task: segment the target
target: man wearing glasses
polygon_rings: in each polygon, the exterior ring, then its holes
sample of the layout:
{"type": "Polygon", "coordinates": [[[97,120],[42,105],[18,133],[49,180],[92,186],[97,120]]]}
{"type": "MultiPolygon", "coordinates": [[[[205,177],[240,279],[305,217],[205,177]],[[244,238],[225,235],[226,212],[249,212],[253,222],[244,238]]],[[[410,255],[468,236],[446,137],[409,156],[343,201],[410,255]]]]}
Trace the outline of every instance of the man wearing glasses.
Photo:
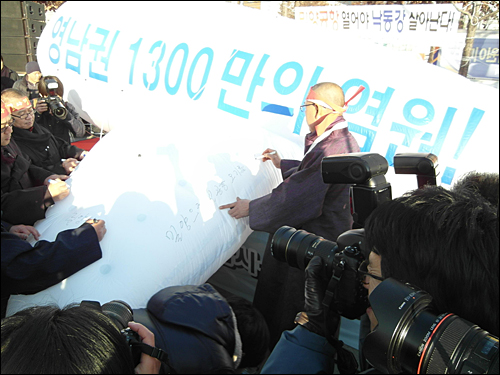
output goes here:
{"type": "MultiPolygon", "coordinates": [[[[332,155],[359,152],[360,148],[348,129],[343,114],[346,110],[343,89],[334,83],[325,82],[313,85],[301,109],[304,113],[310,132],[305,139],[305,154],[302,161],[281,159],[274,149],[265,149],[263,161],[271,160],[276,167],[281,169],[283,182],[269,194],[253,201],[237,198],[236,202],[221,206],[220,209],[230,208],[229,215],[237,219],[249,216],[250,227],[254,230],[264,231],[272,234],[283,225],[305,230],[335,242],[338,235],[352,228],[352,220],[349,201],[349,185],[324,184],[321,172],[321,162],[324,157],[332,155]]],[[[271,332],[271,347],[275,345],[283,331],[293,328],[293,320],[304,304],[304,272],[273,259],[268,245],[264,257],[254,298],[254,305],[265,317],[271,332]]]]}
{"type": "MultiPolygon", "coordinates": [[[[432,309],[438,314],[453,313],[498,337],[499,331],[499,263],[498,208],[492,204],[475,189],[463,189],[459,191],[449,191],[439,186],[427,186],[382,204],[374,210],[365,223],[365,247],[370,250],[367,260],[360,265],[358,271],[363,277],[363,283],[370,296],[385,279],[392,278],[404,283],[409,283],[432,295],[432,309]]],[[[325,265],[320,256],[314,256],[305,270],[306,303],[304,307],[305,318],[292,332],[285,332],[260,373],[331,373],[335,351],[325,337],[323,298],[327,286],[322,276],[325,265]]],[[[370,307],[366,310],[370,323],[370,331],[380,329],[375,310],[370,307]]],[[[417,359],[417,351],[407,355],[397,359],[402,362],[417,359]]],[[[443,360],[447,361],[443,342],[439,342],[443,360]]],[[[400,342],[402,335],[395,337],[394,341],[400,342]]],[[[394,312],[386,311],[386,315],[394,312]]]]}
{"type": "Polygon", "coordinates": [[[2,92],[2,100],[12,111],[11,115],[14,120],[15,131],[13,137],[24,156],[28,156],[35,165],[53,172],[54,174],[69,175],[88,152],[84,150],[76,147],[62,139],[53,135],[51,131],[38,124],[35,120],[34,112],[29,100],[22,92],[14,89],[7,89],[2,92]]]}
{"type": "MultiPolygon", "coordinates": [[[[44,218],[46,209],[56,201],[64,199],[69,193],[69,188],[64,181],[69,176],[53,174],[49,171],[33,165],[29,159],[25,157],[12,139],[13,120],[9,109],[2,100],[1,137],[1,201],[2,219],[11,224],[19,224],[32,225],[38,220],[44,218]]],[[[21,106],[27,103],[17,103],[21,106]]]]}

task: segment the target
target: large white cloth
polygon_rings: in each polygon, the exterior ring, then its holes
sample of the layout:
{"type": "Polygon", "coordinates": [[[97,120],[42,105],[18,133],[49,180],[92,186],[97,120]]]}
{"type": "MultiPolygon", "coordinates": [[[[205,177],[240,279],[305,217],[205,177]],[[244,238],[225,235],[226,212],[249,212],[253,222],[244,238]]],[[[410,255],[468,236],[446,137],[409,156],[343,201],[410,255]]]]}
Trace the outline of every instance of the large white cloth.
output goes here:
{"type": "MultiPolygon", "coordinates": [[[[66,97],[86,119],[110,132],[92,150],[70,178],[71,195],[48,210],[46,219],[36,225],[43,238],[53,240],[59,231],[80,225],[88,216],[105,219],[108,231],[101,243],[104,258],[56,285],[32,296],[12,296],[7,310],[9,315],[30,304],[55,303],[61,306],[87,298],[103,303],[120,298],[135,308],[144,307],[149,297],[164,286],[203,283],[239,248],[251,231],[246,220],[235,220],[217,206],[235,201],[236,197],[252,199],[268,193],[282,180],[272,165],[253,158],[269,147],[277,149],[283,158],[302,158],[304,135],[309,131],[300,107],[313,84],[329,80],[342,86],[348,99],[361,84],[367,88],[351,104],[344,117],[364,152],[376,152],[386,157],[391,165],[395,152],[431,152],[439,156],[438,183],[449,187],[460,175],[471,170],[499,172],[498,90],[473,83],[458,75],[406,55],[353,39],[339,38],[324,31],[286,19],[277,19],[260,11],[222,2],[142,2],[140,7],[121,2],[66,2],[47,23],[38,46],[38,61],[44,75],[57,75],[64,84],[66,97]]],[[[391,167],[388,176],[394,196],[417,187],[415,176],[395,176],[391,167]]]]}

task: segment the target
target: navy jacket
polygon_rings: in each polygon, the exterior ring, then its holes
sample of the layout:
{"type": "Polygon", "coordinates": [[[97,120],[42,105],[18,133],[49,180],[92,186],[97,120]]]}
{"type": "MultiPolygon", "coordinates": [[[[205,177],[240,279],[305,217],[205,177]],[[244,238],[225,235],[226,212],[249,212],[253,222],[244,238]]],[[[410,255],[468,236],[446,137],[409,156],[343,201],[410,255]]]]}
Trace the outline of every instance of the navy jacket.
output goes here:
{"type": "Polygon", "coordinates": [[[201,285],[175,286],[163,289],[154,295],[149,301],[146,309],[133,309],[134,320],[148,327],[155,334],[155,346],[165,351],[168,355],[171,368],[177,373],[232,373],[236,370],[233,358],[236,347],[236,335],[237,329],[231,308],[226,301],[209,283],[201,285]]]}
{"type": "Polygon", "coordinates": [[[103,257],[96,232],[90,224],[84,224],[77,229],[60,232],[54,242],[40,240],[33,246],[25,240],[20,239],[17,235],[9,233],[2,224],[1,229],[1,296],[2,318],[4,318],[9,297],[13,294],[34,294],[56,284],[94,262],[103,257]]]}

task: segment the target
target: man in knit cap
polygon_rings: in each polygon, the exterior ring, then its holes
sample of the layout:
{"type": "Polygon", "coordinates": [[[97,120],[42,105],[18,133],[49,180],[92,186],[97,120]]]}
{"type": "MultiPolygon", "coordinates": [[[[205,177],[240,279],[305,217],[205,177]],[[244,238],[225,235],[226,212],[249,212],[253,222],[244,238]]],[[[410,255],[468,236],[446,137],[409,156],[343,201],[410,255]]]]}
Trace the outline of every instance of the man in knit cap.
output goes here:
{"type": "MultiPolygon", "coordinates": [[[[332,155],[360,152],[358,144],[348,129],[343,114],[347,108],[342,88],[335,83],[323,82],[312,86],[301,109],[304,113],[310,132],[305,139],[305,154],[302,161],[281,159],[276,151],[268,148],[264,152],[264,161],[271,160],[276,168],[280,168],[284,181],[268,195],[252,200],[237,198],[236,202],[221,206],[220,210],[229,208],[229,215],[237,219],[248,216],[250,226],[253,230],[264,231],[274,235],[276,230],[285,225],[308,231],[332,241],[336,241],[338,236],[352,227],[353,218],[350,211],[349,194],[349,184],[325,184],[322,177],[321,164],[323,158],[332,155]]],[[[292,328],[295,315],[304,308],[304,272],[272,258],[269,243],[265,252],[253,302],[255,306],[265,317],[271,333],[271,347],[277,342],[282,332],[292,328]]]]}
{"type": "Polygon", "coordinates": [[[38,84],[42,76],[42,74],[38,62],[34,61],[26,63],[26,73],[24,77],[15,82],[13,88],[19,90],[25,94],[31,100],[39,98],[38,84]]]}

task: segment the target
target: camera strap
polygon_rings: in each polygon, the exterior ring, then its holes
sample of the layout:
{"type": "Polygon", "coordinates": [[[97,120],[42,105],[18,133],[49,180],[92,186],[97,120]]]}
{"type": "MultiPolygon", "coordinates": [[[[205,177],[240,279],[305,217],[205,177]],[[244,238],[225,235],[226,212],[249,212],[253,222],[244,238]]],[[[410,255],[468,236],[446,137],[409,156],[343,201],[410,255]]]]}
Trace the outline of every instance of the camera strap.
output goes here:
{"type": "Polygon", "coordinates": [[[328,311],[334,299],[334,293],[338,283],[344,270],[345,261],[341,260],[335,268],[326,290],[325,295],[322,302],[323,307],[328,311]]]}
{"type": "Polygon", "coordinates": [[[327,288],[325,292],[325,296],[322,302],[324,314],[324,319],[325,335],[329,343],[335,348],[337,355],[336,365],[341,374],[353,374],[357,372],[358,364],[353,353],[343,347],[344,343],[336,338],[337,332],[340,325],[340,316],[335,305],[331,306],[334,299],[334,294],[343,273],[345,266],[345,261],[341,260],[335,268],[327,288]],[[333,306],[333,311],[329,309],[333,306]]]}
{"type": "Polygon", "coordinates": [[[143,343],[133,339],[131,341],[131,345],[140,348],[141,352],[159,360],[165,364],[166,368],[166,373],[176,373],[172,368],[169,363],[168,354],[160,348],[150,346],[150,345],[143,343]]]}

